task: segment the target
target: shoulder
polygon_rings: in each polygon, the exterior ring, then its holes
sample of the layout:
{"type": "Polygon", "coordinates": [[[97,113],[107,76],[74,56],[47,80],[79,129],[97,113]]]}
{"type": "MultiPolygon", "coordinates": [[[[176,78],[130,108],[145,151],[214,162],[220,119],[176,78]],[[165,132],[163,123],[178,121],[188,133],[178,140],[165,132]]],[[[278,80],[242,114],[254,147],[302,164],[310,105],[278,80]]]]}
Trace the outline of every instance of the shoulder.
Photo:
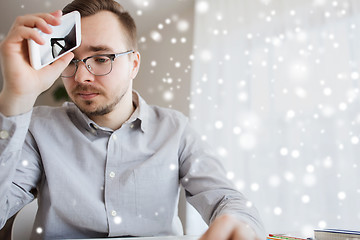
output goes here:
{"type": "Polygon", "coordinates": [[[66,114],[68,108],[65,106],[58,107],[44,106],[37,106],[33,108],[32,116],[32,120],[42,119],[53,118],[57,116],[63,115],[67,115],[66,114]]]}
{"type": "Polygon", "coordinates": [[[31,119],[29,127],[29,131],[34,135],[42,135],[46,133],[53,133],[53,130],[63,128],[69,124],[69,118],[67,114],[67,108],[63,106],[59,107],[43,106],[34,107],[32,112],[31,119]]]}
{"type": "Polygon", "coordinates": [[[149,119],[158,122],[167,121],[165,122],[170,122],[176,125],[189,123],[188,122],[188,117],[183,114],[182,112],[172,109],[162,107],[158,106],[149,105],[149,119]]]}
{"type": "Polygon", "coordinates": [[[56,127],[58,125],[63,125],[68,123],[70,119],[69,116],[69,111],[71,111],[71,107],[69,107],[66,103],[62,106],[55,107],[49,106],[37,106],[33,108],[33,110],[31,118],[30,126],[33,130],[34,126],[36,129],[48,126],[56,127]]]}
{"type": "Polygon", "coordinates": [[[150,134],[156,136],[182,135],[185,129],[188,124],[188,118],[182,113],[176,110],[171,109],[158,106],[149,105],[142,111],[140,119],[142,120],[142,125],[144,130],[150,134]]]}

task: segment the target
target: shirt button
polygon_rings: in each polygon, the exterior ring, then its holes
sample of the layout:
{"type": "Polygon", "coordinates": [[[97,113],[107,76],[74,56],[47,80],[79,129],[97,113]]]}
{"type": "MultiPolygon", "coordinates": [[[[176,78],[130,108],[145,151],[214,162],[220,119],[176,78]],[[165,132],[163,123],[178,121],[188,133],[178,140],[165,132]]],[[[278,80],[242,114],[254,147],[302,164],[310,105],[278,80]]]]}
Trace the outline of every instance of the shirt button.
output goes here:
{"type": "Polygon", "coordinates": [[[111,215],[115,217],[117,214],[117,213],[114,209],[111,213],[111,215]]]}
{"type": "Polygon", "coordinates": [[[113,134],[112,137],[115,142],[117,139],[117,135],[113,134]]]}
{"type": "Polygon", "coordinates": [[[112,178],[116,177],[115,176],[115,172],[110,172],[109,176],[112,178]]]}
{"type": "Polygon", "coordinates": [[[131,124],[130,127],[131,129],[134,128],[134,124],[131,124]]]}
{"type": "Polygon", "coordinates": [[[6,139],[10,136],[9,135],[8,131],[4,130],[0,131],[0,139],[6,139]]]}

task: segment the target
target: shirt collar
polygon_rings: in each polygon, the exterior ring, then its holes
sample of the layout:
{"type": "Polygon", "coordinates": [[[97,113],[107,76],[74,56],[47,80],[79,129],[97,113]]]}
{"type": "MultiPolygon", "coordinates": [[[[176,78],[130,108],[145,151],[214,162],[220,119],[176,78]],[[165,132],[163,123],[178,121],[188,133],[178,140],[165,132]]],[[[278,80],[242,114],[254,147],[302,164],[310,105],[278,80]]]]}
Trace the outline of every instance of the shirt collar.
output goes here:
{"type": "MultiPolygon", "coordinates": [[[[142,132],[146,132],[148,128],[148,120],[149,122],[148,116],[149,106],[144,99],[140,96],[139,92],[133,91],[132,95],[133,101],[134,107],[135,105],[135,110],[130,117],[123,125],[128,124],[133,124],[138,121],[139,121],[142,132]]],[[[113,132],[113,130],[109,128],[100,126],[92,120],[77,107],[74,103],[70,102],[65,102],[63,105],[69,109],[69,114],[73,116],[78,124],[84,128],[91,133],[95,134],[97,130],[100,130],[108,132],[113,132]]]]}
{"type": "Polygon", "coordinates": [[[133,99],[133,103],[135,107],[135,110],[129,119],[126,123],[130,122],[134,122],[138,119],[140,122],[141,131],[146,132],[148,128],[149,114],[148,115],[149,110],[149,106],[146,102],[140,95],[137,91],[133,90],[133,95],[132,93],[133,99]]]}

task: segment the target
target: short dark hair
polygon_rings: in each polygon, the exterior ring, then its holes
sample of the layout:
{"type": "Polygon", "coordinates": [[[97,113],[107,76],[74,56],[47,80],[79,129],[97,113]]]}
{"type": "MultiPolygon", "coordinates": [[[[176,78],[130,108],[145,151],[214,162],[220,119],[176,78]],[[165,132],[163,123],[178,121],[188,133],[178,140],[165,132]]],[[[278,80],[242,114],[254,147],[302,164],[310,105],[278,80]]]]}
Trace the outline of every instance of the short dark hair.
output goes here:
{"type": "Polygon", "coordinates": [[[129,47],[133,48],[127,50],[137,50],[137,40],[136,25],[134,20],[128,12],[124,9],[122,5],[117,2],[113,0],[74,0],[63,8],[63,13],[65,14],[76,10],[80,12],[81,17],[91,16],[101,11],[108,11],[114,13],[118,18],[123,27],[127,30],[128,38],[127,36],[129,47]]]}

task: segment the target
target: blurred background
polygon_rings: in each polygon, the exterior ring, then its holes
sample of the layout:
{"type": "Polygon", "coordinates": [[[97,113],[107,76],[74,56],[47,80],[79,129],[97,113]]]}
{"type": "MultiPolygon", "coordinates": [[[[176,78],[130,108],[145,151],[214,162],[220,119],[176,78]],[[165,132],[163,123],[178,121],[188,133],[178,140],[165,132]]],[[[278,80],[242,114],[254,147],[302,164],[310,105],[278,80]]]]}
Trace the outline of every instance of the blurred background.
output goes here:
{"type": "MultiPolygon", "coordinates": [[[[204,140],[211,144],[228,171],[227,176],[249,199],[248,206],[255,205],[261,214],[268,233],[284,233],[307,237],[312,236],[314,229],[331,228],[359,229],[360,215],[360,189],[359,142],[360,134],[359,73],[360,53],[358,43],[360,39],[360,2],[355,0],[137,0],[118,0],[130,12],[137,22],[140,52],[142,57],[140,72],[134,83],[134,87],[150,103],[179,110],[187,115],[204,140]]],[[[16,16],[36,12],[47,12],[62,8],[69,0],[17,0],[9,1],[1,0],[0,5],[0,40],[4,38],[16,16]]],[[[180,211],[187,234],[201,234],[206,227],[194,210],[182,201],[180,211]]],[[[36,202],[17,217],[17,235],[31,227],[31,218],[36,210],[36,202]]],[[[54,86],[39,97],[37,104],[46,105],[61,105],[64,100],[56,101],[54,93],[62,84],[59,80],[54,86]]]]}

